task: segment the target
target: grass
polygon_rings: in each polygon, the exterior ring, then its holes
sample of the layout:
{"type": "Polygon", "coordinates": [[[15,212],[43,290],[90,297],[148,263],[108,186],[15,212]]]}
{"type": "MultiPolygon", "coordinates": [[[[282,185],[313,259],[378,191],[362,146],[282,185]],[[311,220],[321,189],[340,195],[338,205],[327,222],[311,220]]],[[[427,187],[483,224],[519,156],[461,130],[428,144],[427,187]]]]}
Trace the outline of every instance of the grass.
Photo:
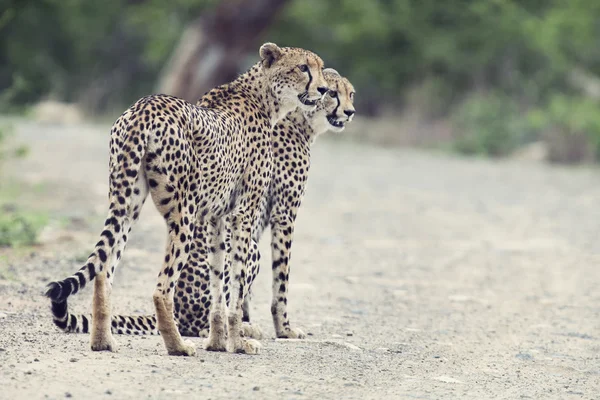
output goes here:
{"type": "Polygon", "coordinates": [[[0,247],[13,247],[30,246],[36,244],[39,233],[43,227],[47,224],[48,220],[47,216],[43,213],[28,212],[20,211],[13,211],[11,212],[3,212],[0,216],[0,247]]]}

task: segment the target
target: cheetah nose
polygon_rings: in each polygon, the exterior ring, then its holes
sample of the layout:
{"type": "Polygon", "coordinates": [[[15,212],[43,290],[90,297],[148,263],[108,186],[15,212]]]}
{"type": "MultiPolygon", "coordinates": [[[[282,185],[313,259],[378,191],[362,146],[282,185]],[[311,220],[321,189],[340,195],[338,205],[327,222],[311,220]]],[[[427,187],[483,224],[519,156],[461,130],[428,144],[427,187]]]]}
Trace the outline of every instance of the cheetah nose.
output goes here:
{"type": "Polygon", "coordinates": [[[328,92],[329,89],[326,87],[318,87],[317,89],[320,94],[323,95],[328,92]]]}
{"type": "Polygon", "coordinates": [[[349,117],[350,117],[355,114],[355,110],[345,110],[344,113],[349,117]]]}

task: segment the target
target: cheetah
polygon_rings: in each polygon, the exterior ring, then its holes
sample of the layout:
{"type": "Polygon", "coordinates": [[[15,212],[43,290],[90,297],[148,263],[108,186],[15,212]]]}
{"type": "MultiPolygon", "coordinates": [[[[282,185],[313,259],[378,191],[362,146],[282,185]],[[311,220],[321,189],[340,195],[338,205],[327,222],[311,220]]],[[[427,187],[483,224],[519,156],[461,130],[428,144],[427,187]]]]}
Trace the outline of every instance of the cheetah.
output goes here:
{"type": "MultiPolygon", "coordinates": [[[[152,95],[140,99],[120,116],[111,129],[109,176],[109,211],[99,240],[84,266],[75,274],[61,281],[49,283],[46,294],[51,300],[53,316],[67,316],[67,298],[94,279],[94,292],[90,342],[92,350],[116,350],[116,343],[111,332],[110,297],[115,270],[124,250],[129,235],[149,192],[155,205],[164,218],[168,229],[168,235],[164,261],[153,296],[156,315],[156,325],[169,355],[194,356],[195,349],[192,343],[182,339],[174,319],[174,295],[176,283],[191,254],[202,248],[208,249],[209,279],[211,289],[222,284],[225,242],[224,218],[229,218],[231,253],[231,283],[227,346],[229,351],[253,354],[258,351],[258,342],[240,336],[243,294],[246,289],[247,262],[250,252],[253,222],[259,218],[260,202],[270,184],[273,158],[270,144],[273,127],[291,111],[298,107],[311,112],[328,89],[323,74],[323,61],[315,53],[299,48],[280,47],[272,43],[265,43],[259,48],[260,61],[232,82],[213,89],[203,96],[200,105],[194,105],[178,98],[166,95],[152,95]]],[[[214,304],[223,304],[223,299],[213,296],[214,304]]],[[[65,319],[62,324],[74,323],[65,319]]]]}
{"type": "MultiPolygon", "coordinates": [[[[333,69],[327,68],[322,72],[330,89],[314,111],[297,110],[287,115],[273,130],[271,145],[274,153],[272,179],[268,190],[261,203],[261,213],[253,232],[249,271],[248,292],[259,269],[260,255],[257,244],[267,225],[271,223],[273,258],[273,299],[271,308],[276,335],[280,338],[304,338],[305,334],[301,330],[290,325],[287,310],[287,293],[289,274],[289,264],[294,222],[303,197],[310,166],[310,147],[318,135],[327,131],[342,132],[355,113],[354,102],[355,89],[350,82],[333,69]]],[[[175,291],[174,313],[181,336],[208,337],[210,307],[209,268],[207,264],[206,249],[196,249],[181,272],[175,291]]],[[[113,316],[112,333],[141,335],[158,334],[155,315],[145,316],[113,316]]],[[[89,316],[68,314],[55,317],[55,322],[63,331],[88,333],[89,316]]],[[[245,295],[243,309],[244,335],[258,339],[263,335],[257,327],[249,325],[249,296],[245,295]]],[[[226,301],[229,301],[229,270],[226,266],[224,276],[226,301]]],[[[226,257],[227,265],[231,261],[226,257]]]]}

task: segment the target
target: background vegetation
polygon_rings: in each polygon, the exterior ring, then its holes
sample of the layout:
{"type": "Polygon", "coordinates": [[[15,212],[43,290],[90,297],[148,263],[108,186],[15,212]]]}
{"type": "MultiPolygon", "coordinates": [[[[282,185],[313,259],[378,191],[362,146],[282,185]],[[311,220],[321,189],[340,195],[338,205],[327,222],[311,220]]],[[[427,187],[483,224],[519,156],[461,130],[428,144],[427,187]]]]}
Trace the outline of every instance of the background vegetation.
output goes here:
{"type": "MultiPolygon", "coordinates": [[[[542,141],[548,148],[548,160],[562,162],[591,161],[600,159],[600,46],[600,2],[585,0],[327,0],[282,0],[281,10],[256,39],[255,48],[263,40],[312,49],[350,78],[357,88],[357,109],[362,116],[379,117],[399,114],[417,97],[422,116],[432,120],[444,119],[451,127],[451,148],[464,153],[503,156],[528,143],[542,141]],[[418,96],[407,96],[417,90],[418,96]]],[[[115,113],[142,96],[156,90],[158,81],[187,26],[226,2],[236,7],[235,0],[55,0],[0,0],[0,105],[4,110],[18,109],[48,97],[63,101],[79,103],[89,113],[115,113]]],[[[256,59],[254,52],[248,52],[249,61],[256,59]]]]}
{"type": "MultiPolygon", "coordinates": [[[[0,248],[7,246],[25,246],[35,244],[40,231],[46,223],[47,219],[44,213],[25,211],[17,206],[18,202],[14,186],[8,183],[4,180],[0,180],[0,248]]],[[[26,147],[21,146],[17,147],[5,145],[7,141],[13,133],[10,125],[5,123],[0,125],[0,177],[2,174],[3,162],[8,159],[18,157],[22,157],[26,155],[27,151],[26,147]]],[[[2,271],[0,271],[0,279],[2,279],[2,271]]]]}

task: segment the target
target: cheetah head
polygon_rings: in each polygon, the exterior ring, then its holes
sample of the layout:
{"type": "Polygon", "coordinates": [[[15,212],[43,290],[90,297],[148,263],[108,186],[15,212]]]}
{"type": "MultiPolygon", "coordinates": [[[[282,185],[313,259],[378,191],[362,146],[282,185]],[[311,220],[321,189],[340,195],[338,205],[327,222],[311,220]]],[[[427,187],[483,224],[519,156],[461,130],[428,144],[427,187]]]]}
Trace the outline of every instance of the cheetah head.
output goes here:
{"type": "Polygon", "coordinates": [[[355,113],[355,109],[353,105],[355,90],[349,80],[343,77],[335,70],[331,68],[326,68],[323,72],[329,91],[319,103],[313,112],[304,112],[317,134],[329,131],[339,132],[343,131],[347,123],[353,119],[355,113]]]}
{"type": "Polygon", "coordinates": [[[323,62],[320,57],[309,51],[298,48],[280,47],[272,43],[265,43],[261,47],[259,52],[264,73],[270,85],[273,92],[283,107],[291,110],[297,107],[304,111],[310,111],[315,109],[318,103],[328,91],[327,83],[323,75],[323,62]]]}

